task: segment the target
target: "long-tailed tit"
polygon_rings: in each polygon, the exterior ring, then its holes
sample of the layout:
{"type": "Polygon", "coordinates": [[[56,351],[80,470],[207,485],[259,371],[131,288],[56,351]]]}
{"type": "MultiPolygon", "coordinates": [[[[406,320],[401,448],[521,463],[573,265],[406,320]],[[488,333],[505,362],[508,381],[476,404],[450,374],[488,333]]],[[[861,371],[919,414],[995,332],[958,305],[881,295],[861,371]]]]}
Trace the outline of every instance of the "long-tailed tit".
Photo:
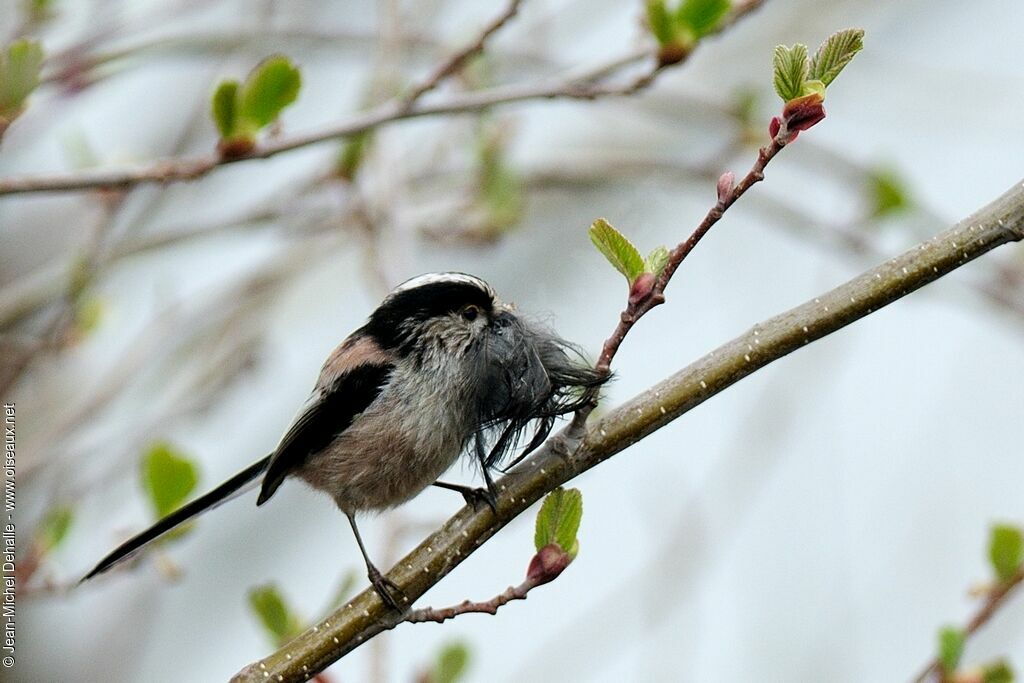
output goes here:
{"type": "Polygon", "coordinates": [[[307,402],[272,453],[129,540],[108,554],[83,580],[106,571],[177,526],[259,484],[258,506],[268,501],[287,477],[295,477],[328,494],[347,516],[366,563],[368,577],[383,601],[398,611],[397,589],[371,562],[357,528],[356,513],[382,510],[402,504],[431,484],[463,493],[469,503],[486,502],[493,508],[497,502],[489,471],[517,450],[524,437],[531,436],[518,458],[537,447],[549,435],[556,417],[578,410],[608,376],[589,367],[574,347],[550,331],[517,315],[511,307],[500,302],[491,287],[478,277],[459,273],[434,273],[412,278],[392,291],[362,326],[332,351],[307,402]],[[487,489],[477,489],[436,481],[464,452],[479,462],[487,489]]]}

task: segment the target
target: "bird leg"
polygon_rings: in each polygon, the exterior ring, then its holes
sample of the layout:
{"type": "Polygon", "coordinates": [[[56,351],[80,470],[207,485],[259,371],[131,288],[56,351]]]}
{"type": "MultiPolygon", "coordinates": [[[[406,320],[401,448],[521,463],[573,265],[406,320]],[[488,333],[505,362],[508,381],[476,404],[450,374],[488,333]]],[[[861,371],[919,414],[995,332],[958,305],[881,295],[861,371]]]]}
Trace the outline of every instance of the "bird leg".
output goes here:
{"type": "Polygon", "coordinates": [[[407,608],[400,607],[394,593],[403,601],[407,603],[408,599],[400,587],[381,573],[372,562],[369,557],[362,540],[353,514],[346,513],[366,565],[368,578],[378,595],[385,604],[400,614],[404,613],[407,608]]]}

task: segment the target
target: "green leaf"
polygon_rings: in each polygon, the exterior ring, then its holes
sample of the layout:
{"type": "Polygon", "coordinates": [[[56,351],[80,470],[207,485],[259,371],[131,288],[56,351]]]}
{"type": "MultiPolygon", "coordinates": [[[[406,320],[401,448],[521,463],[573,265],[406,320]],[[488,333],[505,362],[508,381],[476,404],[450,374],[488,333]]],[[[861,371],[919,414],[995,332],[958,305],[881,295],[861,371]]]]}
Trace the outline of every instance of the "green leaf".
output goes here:
{"type": "Polygon", "coordinates": [[[247,78],[239,93],[238,100],[238,117],[258,131],[275,120],[283,109],[296,100],[301,84],[301,77],[298,70],[287,56],[275,55],[266,59],[256,66],[247,78]]]}
{"type": "Polygon", "coordinates": [[[506,160],[505,136],[499,131],[483,131],[479,151],[478,180],[481,200],[487,213],[488,230],[495,233],[500,233],[514,226],[521,219],[524,203],[522,184],[518,175],[506,160]]]}
{"type": "Polygon", "coordinates": [[[372,142],[372,131],[364,131],[353,136],[345,142],[339,155],[336,167],[336,172],[339,177],[349,180],[354,179],[364,160],[372,142]]]}
{"type": "Polygon", "coordinates": [[[535,546],[538,551],[546,545],[556,543],[565,551],[571,554],[578,549],[576,538],[583,512],[582,496],[578,489],[565,489],[558,487],[546,497],[536,518],[535,539],[535,546]]]}
{"type": "Polygon", "coordinates": [[[989,557],[996,575],[1000,581],[1010,580],[1021,568],[1024,561],[1024,536],[1019,528],[1009,525],[994,525],[991,531],[989,550],[989,557]]]}
{"type": "Polygon", "coordinates": [[[350,569],[342,575],[331,599],[327,605],[326,614],[329,614],[341,606],[352,594],[360,578],[360,574],[355,569],[350,569]]]}
{"type": "Polygon", "coordinates": [[[462,642],[448,643],[440,650],[435,663],[431,683],[455,683],[462,679],[469,665],[470,655],[468,647],[462,642]]]}
{"type": "Polygon", "coordinates": [[[239,83],[235,80],[225,80],[220,83],[212,98],[211,107],[212,116],[222,139],[228,139],[235,135],[237,124],[237,107],[239,83]]]}
{"type": "Polygon", "coordinates": [[[697,38],[708,34],[718,27],[721,20],[728,12],[730,8],[730,0],[683,0],[677,11],[677,21],[691,29],[697,38]]]}
{"type": "Polygon", "coordinates": [[[154,442],[146,452],[143,461],[143,482],[157,517],[163,517],[172,512],[183,504],[198,482],[198,469],[192,462],[166,442],[154,442]]]}
{"type": "Polygon", "coordinates": [[[24,0],[25,8],[31,23],[40,23],[54,17],[55,13],[53,8],[54,0],[24,0]]]}
{"type": "Polygon", "coordinates": [[[780,45],[775,48],[774,57],[774,82],[775,90],[783,100],[787,102],[800,96],[810,68],[807,56],[807,47],[802,44],[797,44],[791,47],[780,45]]]}
{"type": "Polygon", "coordinates": [[[804,83],[801,89],[801,96],[815,94],[819,95],[823,100],[825,96],[826,88],[824,83],[819,80],[812,79],[804,82],[804,83]]]}
{"type": "Polygon", "coordinates": [[[618,271],[624,275],[631,286],[637,277],[644,272],[644,261],[636,247],[624,236],[603,219],[597,219],[592,225],[589,231],[590,238],[595,246],[618,271]]]}
{"type": "Polygon", "coordinates": [[[88,334],[96,330],[99,326],[103,318],[105,310],[105,305],[103,300],[99,296],[93,295],[85,295],[78,298],[74,308],[74,318],[76,327],[79,332],[83,334],[88,334]]]}
{"type": "Polygon", "coordinates": [[[47,553],[53,550],[63,541],[71,527],[74,516],[73,509],[65,504],[51,509],[43,520],[37,533],[36,539],[43,552],[47,553]]]}
{"type": "Polygon", "coordinates": [[[872,216],[876,218],[902,211],[908,208],[911,204],[904,180],[893,169],[878,168],[869,172],[868,179],[868,186],[869,200],[872,206],[872,216]]]}
{"type": "Polygon", "coordinates": [[[295,615],[289,607],[275,584],[270,583],[252,588],[248,591],[248,598],[250,607],[270,636],[276,647],[292,639],[303,630],[302,620],[295,615]]]}
{"type": "Polygon", "coordinates": [[[987,665],[983,668],[982,677],[982,683],[1013,683],[1015,676],[1013,670],[1005,660],[1001,660],[987,665]]]}
{"type": "Polygon", "coordinates": [[[38,86],[43,60],[43,51],[39,42],[31,39],[20,39],[11,42],[5,51],[0,51],[0,116],[9,121],[14,119],[21,111],[29,94],[38,86]]]}
{"type": "Polygon", "coordinates": [[[664,246],[659,246],[652,250],[645,260],[645,271],[652,273],[655,277],[659,276],[664,269],[668,262],[670,257],[670,251],[664,246]]]}
{"type": "Polygon", "coordinates": [[[652,33],[660,45],[664,45],[673,41],[675,33],[674,22],[667,8],[664,0],[648,0],[646,7],[647,13],[648,25],[652,33]]]}
{"type": "Polygon", "coordinates": [[[950,674],[955,672],[962,656],[965,643],[965,635],[960,629],[948,626],[941,629],[939,633],[939,660],[945,673],[950,674]]]}
{"type": "Polygon", "coordinates": [[[812,61],[810,71],[810,77],[821,81],[827,86],[832,82],[852,59],[856,53],[863,49],[863,41],[864,31],[860,29],[847,29],[838,32],[826,39],[819,48],[812,61]]]}

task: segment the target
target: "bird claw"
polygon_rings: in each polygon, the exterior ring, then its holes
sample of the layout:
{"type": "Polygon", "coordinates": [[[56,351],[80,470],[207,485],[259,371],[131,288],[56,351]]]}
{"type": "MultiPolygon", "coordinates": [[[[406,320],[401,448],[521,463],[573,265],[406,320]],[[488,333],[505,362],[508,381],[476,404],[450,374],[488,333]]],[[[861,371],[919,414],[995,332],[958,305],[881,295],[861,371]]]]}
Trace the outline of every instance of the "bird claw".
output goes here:
{"type": "Polygon", "coordinates": [[[495,513],[497,513],[497,497],[494,492],[484,488],[467,488],[461,492],[467,504],[477,510],[481,504],[485,504],[495,513]]]}
{"type": "Polygon", "coordinates": [[[408,604],[408,599],[403,590],[399,586],[382,574],[375,568],[371,568],[368,572],[368,578],[383,603],[401,615],[407,608],[399,606],[399,600],[408,604]]]}

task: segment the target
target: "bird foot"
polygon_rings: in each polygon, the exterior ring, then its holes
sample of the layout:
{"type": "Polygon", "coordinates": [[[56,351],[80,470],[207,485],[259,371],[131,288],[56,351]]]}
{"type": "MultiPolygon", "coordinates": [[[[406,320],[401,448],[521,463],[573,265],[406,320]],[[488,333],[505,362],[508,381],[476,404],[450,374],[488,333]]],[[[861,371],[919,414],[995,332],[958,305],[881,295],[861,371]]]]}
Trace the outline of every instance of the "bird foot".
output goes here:
{"type": "Polygon", "coordinates": [[[400,602],[408,605],[408,598],[399,586],[382,574],[376,568],[371,566],[368,571],[368,578],[377,593],[385,605],[386,605],[401,615],[409,608],[400,606],[400,602]]]}

